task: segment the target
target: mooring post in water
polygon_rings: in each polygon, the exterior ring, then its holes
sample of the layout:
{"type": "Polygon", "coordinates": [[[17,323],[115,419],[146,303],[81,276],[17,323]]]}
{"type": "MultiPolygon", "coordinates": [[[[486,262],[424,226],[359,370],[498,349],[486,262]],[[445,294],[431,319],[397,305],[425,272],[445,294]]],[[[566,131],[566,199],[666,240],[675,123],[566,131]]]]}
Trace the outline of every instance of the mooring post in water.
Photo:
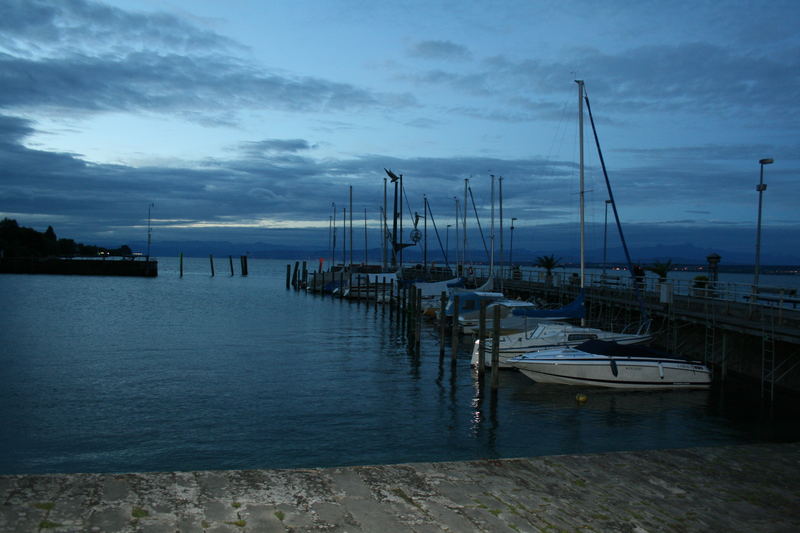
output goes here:
{"type": "Polygon", "coordinates": [[[296,261],[294,265],[292,277],[292,285],[295,290],[299,290],[299,261],[296,261]]]}
{"type": "Polygon", "coordinates": [[[344,270],[340,270],[339,274],[338,295],[340,299],[344,297],[344,270]]]}
{"type": "Polygon", "coordinates": [[[179,274],[182,279],[183,275],[183,262],[184,256],[183,252],[180,253],[179,266],[179,270],[180,274],[179,274]]]}
{"type": "Polygon", "coordinates": [[[234,276],[234,269],[232,255],[229,255],[230,272],[232,277],[234,276]]]}
{"type": "Polygon", "coordinates": [[[287,264],[286,269],[286,289],[290,288],[291,268],[291,264],[287,264]]]}
{"type": "Polygon", "coordinates": [[[385,302],[389,308],[389,314],[390,320],[393,318],[395,301],[394,294],[394,288],[395,286],[394,279],[391,278],[389,288],[389,300],[385,302]]]}
{"type": "Polygon", "coordinates": [[[248,257],[245,255],[241,256],[240,255],[241,267],[241,275],[244,276],[248,276],[248,257]]]}
{"type": "Polygon", "coordinates": [[[500,315],[501,311],[500,306],[496,305],[494,307],[493,319],[492,342],[493,340],[491,360],[492,367],[491,380],[491,386],[493,390],[497,390],[499,383],[499,348],[500,326],[500,315]]]}
{"type": "Polygon", "coordinates": [[[413,318],[413,304],[414,306],[413,297],[413,285],[405,289],[406,295],[406,304],[405,308],[406,322],[406,332],[409,345],[411,345],[412,339],[414,321],[413,318]]]}
{"type": "Polygon", "coordinates": [[[442,290],[440,297],[439,329],[440,339],[440,358],[444,357],[445,350],[445,346],[446,324],[444,318],[444,310],[446,305],[447,297],[447,292],[442,290]]]}
{"type": "Polygon", "coordinates": [[[355,293],[353,292],[352,285],[351,286],[350,294],[351,298],[355,298],[358,304],[360,304],[360,301],[363,295],[362,288],[362,278],[360,274],[357,277],[357,285],[355,293]]]}
{"type": "Polygon", "coordinates": [[[460,297],[456,294],[453,298],[454,305],[453,305],[451,321],[451,360],[456,362],[458,347],[458,321],[460,306],[460,297]]]}
{"type": "Polygon", "coordinates": [[[479,327],[478,340],[479,344],[478,357],[478,369],[479,375],[483,375],[485,372],[485,365],[486,361],[485,357],[486,351],[486,328],[487,302],[483,299],[480,303],[479,318],[479,327]]]}
{"type": "Polygon", "coordinates": [[[416,304],[415,306],[417,315],[416,318],[416,333],[415,340],[416,352],[419,356],[421,341],[421,334],[423,313],[422,312],[422,289],[417,288],[416,291],[416,304]]]}
{"type": "Polygon", "coordinates": [[[211,253],[209,256],[210,266],[211,276],[214,277],[215,275],[215,269],[214,265],[213,256],[211,253]]]}
{"type": "Polygon", "coordinates": [[[307,288],[308,274],[307,261],[303,261],[302,264],[302,268],[301,287],[305,288],[306,286],[307,288]]]}

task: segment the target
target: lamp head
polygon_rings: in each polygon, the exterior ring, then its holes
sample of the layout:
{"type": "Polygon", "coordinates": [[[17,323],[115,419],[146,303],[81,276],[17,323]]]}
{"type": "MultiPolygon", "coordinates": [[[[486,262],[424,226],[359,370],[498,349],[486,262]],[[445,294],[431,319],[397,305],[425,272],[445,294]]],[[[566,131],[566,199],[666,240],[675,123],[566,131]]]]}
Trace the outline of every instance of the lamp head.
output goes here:
{"type": "Polygon", "coordinates": [[[774,160],[771,158],[763,158],[765,159],[760,159],[759,162],[761,165],[765,165],[774,163],[774,160]]]}

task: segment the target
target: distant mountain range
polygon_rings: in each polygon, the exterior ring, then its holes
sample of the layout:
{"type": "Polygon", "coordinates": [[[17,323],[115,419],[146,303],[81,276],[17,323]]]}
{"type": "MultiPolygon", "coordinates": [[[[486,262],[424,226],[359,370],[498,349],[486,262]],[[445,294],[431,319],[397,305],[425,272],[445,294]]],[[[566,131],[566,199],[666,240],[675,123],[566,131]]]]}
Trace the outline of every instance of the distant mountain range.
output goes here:
{"type": "MultiPolygon", "coordinates": [[[[183,252],[186,257],[202,257],[210,254],[221,257],[247,255],[256,258],[289,259],[300,260],[330,258],[330,250],[322,250],[300,245],[291,246],[257,242],[245,245],[226,241],[169,241],[152,243],[151,256],[176,256],[183,252]]],[[[707,263],[706,257],[713,252],[721,256],[720,266],[731,265],[753,265],[755,252],[739,252],[698,247],[691,244],[669,245],[658,245],[631,249],[632,260],[637,263],[646,264],[658,261],[671,260],[673,264],[702,265],[707,263]]],[[[565,263],[575,263],[579,261],[577,249],[540,251],[514,248],[513,257],[514,263],[529,263],[544,255],[554,255],[565,263]]],[[[761,259],[762,265],[800,265],[800,254],[786,253],[763,253],[761,259]]],[[[608,263],[625,263],[625,256],[621,247],[607,249],[608,263]]],[[[410,248],[404,252],[405,262],[422,262],[422,249],[410,248]]],[[[603,249],[587,249],[586,262],[601,263],[603,259],[603,249]]],[[[367,256],[371,263],[379,263],[382,252],[380,248],[370,248],[367,256]]],[[[486,262],[484,250],[469,250],[468,256],[479,262],[486,262]]],[[[440,251],[429,248],[429,261],[434,261],[441,264],[444,260],[440,251]]],[[[353,262],[363,262],[364,249],[353,249],[353,262]]],[[[142,241],[129,244],[134,251],[145,251],[147,242],[142,241]]],[[[341,250],[337,250],[336,261],[341,262],[341,250]]]]}

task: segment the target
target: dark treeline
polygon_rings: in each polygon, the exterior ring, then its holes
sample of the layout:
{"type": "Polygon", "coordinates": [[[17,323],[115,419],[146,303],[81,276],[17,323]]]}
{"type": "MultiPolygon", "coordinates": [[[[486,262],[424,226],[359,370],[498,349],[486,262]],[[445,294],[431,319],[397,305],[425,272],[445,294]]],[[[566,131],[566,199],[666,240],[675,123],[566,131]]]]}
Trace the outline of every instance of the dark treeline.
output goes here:
{"type": "Polygon", "coordinates": [[[116,249],[109,249],[75,242],[73,239],[57,238],[52,226],[48,226],[46,232],[39,232],[32,228],[23,227],[19,226],[16,220],[5,218],[0,222],[0,257],[12,258],[19,257],[95,257],[103,255],[116,256],[132,256],[132,251],[126,244],[116,249]]]}

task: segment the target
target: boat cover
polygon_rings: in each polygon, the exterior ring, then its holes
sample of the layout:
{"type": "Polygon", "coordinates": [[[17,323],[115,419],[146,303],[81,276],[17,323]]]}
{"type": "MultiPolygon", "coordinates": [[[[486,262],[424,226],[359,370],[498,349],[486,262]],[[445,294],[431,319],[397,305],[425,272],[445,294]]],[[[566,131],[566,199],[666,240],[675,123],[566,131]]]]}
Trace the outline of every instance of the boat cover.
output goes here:
{"type": "Polygon", "coordinates": [[[535,309],[526,307],[516,308],[512,311],[514,316],[522,316],[534,318],[583,318],[585,314],[584,301],[584,293],[582,289],[578,296],[574,301],[567,305],[557,309],[535,309]]]}
{"type": "Polygon", "coordinates": [[[671,359],[687,359],[684,357],[678,356],[639,345],[625,344],[621,344],[612,341],[594,340],[588,340],[581,344],[574,347],[575,349],[589,353],[614,357],[627,357],[671,359]]]}

